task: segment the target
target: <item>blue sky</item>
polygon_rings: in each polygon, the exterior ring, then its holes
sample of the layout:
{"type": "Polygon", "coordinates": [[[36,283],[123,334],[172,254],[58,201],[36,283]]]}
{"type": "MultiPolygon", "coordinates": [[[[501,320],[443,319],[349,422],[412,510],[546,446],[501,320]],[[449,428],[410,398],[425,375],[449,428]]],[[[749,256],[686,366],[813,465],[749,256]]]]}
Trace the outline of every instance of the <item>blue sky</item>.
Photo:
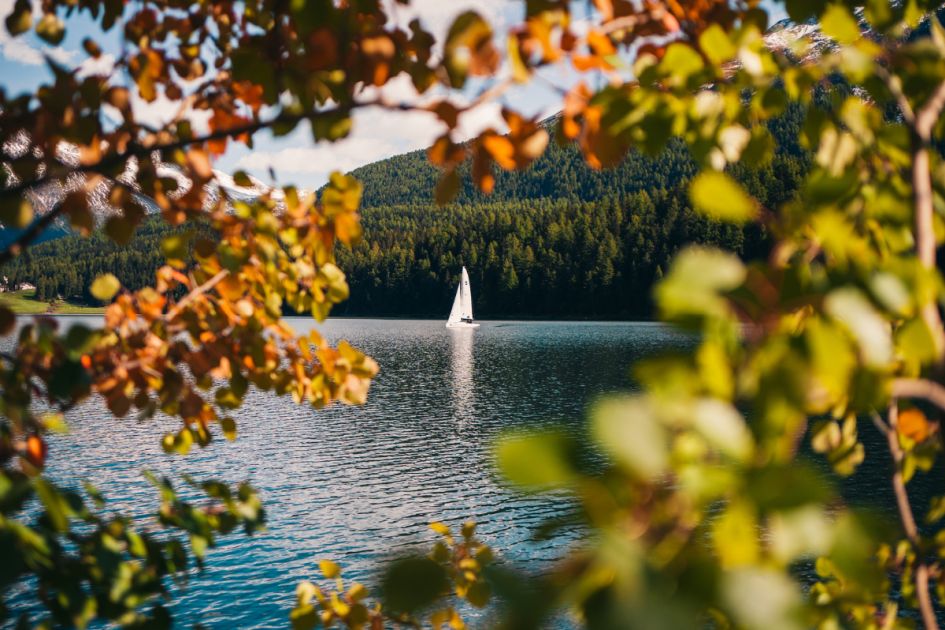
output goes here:
{"type": "MultiPolygon", "coordinates": [[[[214,165],[224,171],[245,170],[265,181],[269,181],[269,168],[274,169],[279,183],[313,188],[322,184],[332,170],[344,171],[403,152],[427,147],[444,129],[431,114],[392,112],[371,108],[357,112],[352,135],[337,143],[314,143],[307,125],[301,125],[290,136],[274,139],[266,133],[257,134],[253,150],[236,143],[214,165]]],[[[67,20],[67,36],[59,46],[50,46],[31,33],[13,39],[0,25],[0,81],[8,94],[34,89],[37,84],[51,75],[43,60],[44,54],[68,67],[81,67],[83,72],[110,72],[112,58],[109,52],[120,49],[119,27],[103,34],[83,13],[67,20]],[[92,36],[106,53],[96,62],[89,60],[80,45],[86,36],[92,36]]],[[[575,74],[564,68],[551,68],[542,72],[541,80],[513,89],[496,102],[485,104],[465,114],[460,120],[462,132],[469,136],[488,126],[501,126],[500,109],[504,103],[530,115],[549,115],[559,109],[560,97],[552,86],[566,87],[574,82],[575,74]]],[[[410,11],[398,6],[397,19],[405,24],[416,14],[437,37],[442,37],[455,15],[469,8],[479,11],[500,31],[522,18],[522,3],[515,0],[413,0],[410,11]]],[[[177,104],[166,99],[159,99],[153,103],[135,102],[136,116],[156,125],[171,118],[178,109],[177,104]]],[[[384,100],[409,102],[417,98],[408,78],[401,75],[383,89],[384,100]]],[[[765,0],[773,22],[784,17],[783,6],[765,0]]],[[[0,0],[0,14],[4,17],[10,13],[14,0],[0,0]]],[[[193,121],[199,126],[206,123],[198,117],[193,121]]]]}

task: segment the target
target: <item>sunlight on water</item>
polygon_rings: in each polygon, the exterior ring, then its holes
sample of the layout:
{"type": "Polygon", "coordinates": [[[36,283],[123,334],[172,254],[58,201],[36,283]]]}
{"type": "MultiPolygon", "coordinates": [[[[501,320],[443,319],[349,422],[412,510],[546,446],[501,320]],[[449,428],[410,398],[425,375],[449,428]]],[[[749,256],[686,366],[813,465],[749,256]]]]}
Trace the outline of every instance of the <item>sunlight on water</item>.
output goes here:
{"type": "MultiPolygon", "coordinates": [[[[283,628],[298,580],[317,577],[316,561],[329,557],[341,563],[347,577],[374,584],[378,568],[388,559],[412,549],[428,549],[434,538],[426,524],[439,519],[454,526],[471,517],[480,523],[481,536],[503,559],[539,572],[562,556],[580,532],[564,529],[551,541],[534,539],[535,528],[569,508],[564,498],[525,496],[505,487],[494,471],[490,446],[503,430],[559,425],[576,433],[582,432],[586,405],[604,392],[630,389],[629,366],[641,357],[691,344],[691,339],[656,324],[512,322],[484,322],[479,330],[447,329],[438,321],[368,320],[330,320],[322,329],[331,341],[347,339],[377,359],[382,369],[363,408],[338,406],[318,411],[266,393],[252,392],[236,415],[240,437],[233,443],[219,439],[205,450],[195,449],[186,457],[164,455],[159,443],[162,433],[179,428],[176,421],[160,418],[142,423],[130,418],[116,420],[94,399],[69,413],[70,434],[52,437],[49,474],[61,483],[77,487],[84,478],[98,485],[108,500],[107,508],[136,515],[145,529],[157,527],[149,515],[157,504],[157,494],[141,475],[142,467],[170,477],[180,489],[182,473],[234,483],[247,479],[260,491],[268,514],[268,530],[251,538],[231,534],[209,553],[206,571],[176,591],[172,607],[181,626],[283,628]]],[[[839,485],[845,500],[892,514],[894,504],[888,484],[888,460],[881,440],[866,427],[862,433],[869,464],[839,485]]],[[[935,489],[938,470],[909,484],[917,502],[926,504],[935,489]]],[[[89,318],[62,317],[63,325],[99,323],[89,318]]],[[[290,323],[303,333],[313,324],[310,320],[294,319],[290,323]]],[[[818,467],[827,470],[822,457],[809,455],[818,467]]]]}
{"type": "MultiPolygon", "coordinates": [[[[172,607],[180,624],[202,623],[212,627],[284,627],[297,580],[316,577],[316,560],[331,557],[343,565],[346,576],[373,583],[377,568],[390,557],[418,547],[427,549],[434,538],[426,524],[435,519],[456,525],[469,517],[479,521],[482,536],[502,557],[539,570],[561,556],[576,533],[565,530],[554,542],[533,540],[534,528],[568,507],[562,499],[521,495],[503,486],[493,470],[490,446],[503,429],[562,424],[578,432],[587,402],[600,393],[629,387],[628,365],[641,356],[685,341],[664,327],[649,324],[484,322],[479,330],[447,330],[440,321],[332,320],[322,328],[330,340],[347,339],[376,358],[382,367],[365,407],[335,407],[320,411],[294,405],[291,400],[253,391],[237,415],[239,438],[234,444],[220,440],[185,457],[164,455],[159,444],[161,434],[178,426],[173,420],[112,419],[98,401],[88,402],[69,414],[71,433],[52,438],[49,474],[58,481],[76,486],[85,478],[98,485],[108,500],[107,508],[133,513],[153,528],[147,514],[156,506],[156,493],[140,474],[143,467],[179,480],[182,473],[234,482],[247,479],[260,491],[268,514],[268,530],[250,539],[232,534],[209,553],[206,571],[177,593],[172,607]]],[[[291,324],[303,332],[312,325],[311,320],[293,319],[291,324]]],[[[61,318],[66,325],[83,319],[61,318]]]]}

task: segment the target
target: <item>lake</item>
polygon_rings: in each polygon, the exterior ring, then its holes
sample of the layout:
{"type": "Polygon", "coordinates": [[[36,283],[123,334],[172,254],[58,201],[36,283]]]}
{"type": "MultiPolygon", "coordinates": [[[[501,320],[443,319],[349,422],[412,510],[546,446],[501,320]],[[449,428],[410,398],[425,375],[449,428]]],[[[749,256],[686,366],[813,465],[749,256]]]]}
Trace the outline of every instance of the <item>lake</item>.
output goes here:
{"type": "MultiPolygon", "coordinates": [[[[566,531],[553,543],[531,541],[535,527],[568,507],[562,499],[524,496],[505,488],[494,472],[490,451],[495,438],[505,429],[562,424],[580,430],[587,404],[603,392],[630,388],[629,367],[634,360],[688,340],[662,325],[645,323],[482,322],[480,330],[447,330],[441,321],[337,319],[320,326],[330,340],[346,339],[378,360],[381,369],[364,407],[335,406],[320,411],[263,393],[252,393],[236,415],[240,437],[232,443],[219,440],[184,457],[164,454],[159,445],[162,433],[179,427],[178,422],[157,419],[145,422],[111,419],[96,400],[69,413],[70,434],[52,438],[48,474],[69,486],[85,478],[97,485],[109,501],[106,507],[145,516],[157,506],[157,492],[140,476],[142,467],[179,479],[180,473],[235,482],[247,479],[260,491],[268,514],[268,530],[251,538],[236,533],[221,539],[222,545],[208,553],[207,569],[178,594],[172,608],[179,624],[202,623],[211,627],[285,627],[298,580],[317,577],[317,560],[330,557],[343,565],[344,575],[371,583],[378,567],[388,558],[418,547],[427,549],[435,538],[427,523],[438,519],[456,526],[470,517],[480,524],[481,537],[502,556],[538,569],[562,555],[574,533],[566,531]]],[[[311,319],[289,319],[300,332],[312,325],[311,319]]],[[[84,319],[61,317],[64,326],[84,319]]]]}
{"type": "MultiPolygon", "coordinates": [[[[207,569],[176,594],[172,607],[178,624],[214,627],[285,628],[298,580],[317,577],[317,560],[331,557],[343,566],[345,576],[372,584],[378,568],[389,558],[413,549],[427,549],[435,538],[427,524],[438,519],[454,526],[471,517],[480,524],[481,537],[502,557],[538,571],[563,555],[578,533],[566,529],[554,541],[536,542],[532,535],[538,525],[569,508],[563,498],[524,496],[504,487],[494,470],[490,448],[503,429],[563,425],[579,433],[588,403],[605,392],[632,389],[628,367],[637,359],[667,349],[692,345],[691,339],[661,325],[646,323],[483,322],[479,330],[447,330],[441,321],[337,319],[320,326],[330,340],[346,339],[375,358],[382,367],[364,407],[336,406],[319,411],[268,394],[252,393],[236,416],[240,435],[235,442],[218,441],[185,457],[165,455],[158,444],[164,432],[179,428],[178,422],[158,419],[142,423],[111,418],[95,400],[69,413],[71,433],[51,439],[49,475],[69,486],[88,478],[104,492],[110,508],[145,517],[157,506],[157,493],[141,476],[142,467],[179,480],[182,473],[232,482],[248,480],[260,491],[268,514],[268,530],[251,538],[234,533],[208,554],[207,569]]],[[[893,508],[884,442],[867,422],[861,424],[869,464],[841,485],[846,499],[891,513],[893,508]]],[[[938,483],[926,476],[909,485],[922,506],[938,483]]],[[[301,333],[313,324],[309,319],[289,319],[301,333]]],[[[64,325],[89,319],[62,317],[64,325]]]]}

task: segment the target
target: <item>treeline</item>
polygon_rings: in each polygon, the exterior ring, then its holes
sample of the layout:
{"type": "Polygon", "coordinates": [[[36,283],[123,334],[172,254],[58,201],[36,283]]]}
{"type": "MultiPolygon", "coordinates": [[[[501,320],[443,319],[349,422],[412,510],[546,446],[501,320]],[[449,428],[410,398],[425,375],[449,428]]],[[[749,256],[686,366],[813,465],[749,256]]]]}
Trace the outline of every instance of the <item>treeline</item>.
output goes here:
{"type": "MultiPolygon", "coordinates": [[[[761,227],[754,224],[742,229],[705,220],[692,211],[687,186],[697,167],[682,142],[673,142],[655,159],[634,152],[615,169],[597,171],[586,166],[576,148],[554,146],[527,171],[499,173],[495,193],[486,198],[466,180],[456,205],[437,209],[429,199],[438,174],[419,151],[366,166],[353,172],[364,183],[364,240],[351,252],[339,252],[340,263],[350,279],[351,298],[339,308],[341,313],[364,315],[446,315],[463,265],[470,271],[476,317],[645,318],[651,316],[650,290],[678,249],[690,243],[714,244],[749,258],[765,254],[767,240],[761,227]]],[[[739,166],[731,171],[766,208],[775,208],[792,198],[809,166],[809,156],[791,138],[797,138],[803,112],[795,108],[769,126],[778,146],[772,160],[762,167],[739,166]]]]}
{"type": "Polygon", "coordinates": [[[26,281],[36,286],[35,300],[52,301],[60,298],[83,304],[95,305],[100,303],[88,292],[92,281],[102,273],[113,273],[123,285],[133,290],[154,285],[156,270],[166,262],[161,247],[162,240],[170,234],[194,231],[209,232],[207,226],[171,228],[159,217],[151,217],[139,227],[132,242],[125,246],[119,245],[100,232],[94,232],[87,238],[72,235],[43,242],[29,248],[26,253],[0,268],[6,287],[14,288],[26,281]]]}
{"type": "Polygon", "coordinates": [[[369,209],[364,212],[365,239],[352,250],[339,250],[339,263],[348,275],[352,296],[336,310],[339,314],[378,315],[432,315],[445,317],[452,301],[462,264],[470,272],[476,317],[643,318],[650,313],[649,289],[682,244],[694,242],[710,243],[745,255],[764,248],[763,233],[756,227],[747,230],[706,221],[688,207],[683,189],[638,193],[588,202],[568,200],[533,200],[457,206],[440,209],[419,205],[369,209]]]}
{"type": "MultiPolygon", "coordinates": [[[[717,245],[749,258],[764,254],[766,238],[760,225],[741,228],[714,223],[695,215],[688,198],[688,183],[697,168],[682,142],[672,142],[661,155],[653,159],[634,152],[615,169],[596,171],[586,166],[576,148],[554,146],[527,171],[498,174],[496,192],[487,198],[467,183],[453,206],[438,209],[429,199],[438,174],[421,152],[403,154],[354,171],[364,184],[362,215],[365,239],[352,250],[339,248],[339,264],[349,277],[351,296],[336,314],[402,316],[446,316],[463,264],[471,275],[476,317],[649,318],[651,288],[678,249],[691,242],[717,245]]],[[[87,289],[98,274],[113,272],[127,288],[136,289],[153,283],[155,270],[165,262],[159,243],[171,229],[155,217],[141,227],[131,244],[122,248],[99,234],[87,239],[72,236],[42,243],[0,270],[10,285],[27,281],[37,286],[37,298],[46,301],[60,297],[84,303],[95,303],[87,289]]],[[[791,199],[809,163],[809,155],[786,139],[797,137],[802,113],[794,109],[769,127],[778,144],[773,158],[765,167],[738,167],[732,173],[769,209],[791,199]]]]}

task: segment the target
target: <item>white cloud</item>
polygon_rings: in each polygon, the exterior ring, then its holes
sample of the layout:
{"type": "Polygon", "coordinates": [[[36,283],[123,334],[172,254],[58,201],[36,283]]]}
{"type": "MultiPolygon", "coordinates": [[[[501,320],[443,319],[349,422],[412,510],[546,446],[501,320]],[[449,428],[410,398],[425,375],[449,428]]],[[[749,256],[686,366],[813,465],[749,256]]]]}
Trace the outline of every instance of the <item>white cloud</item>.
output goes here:
{"type": "MultiPolygon", "coordinates": [[[[0,27],[0,55],[11,61],[26,65],[43,65],[45,61],[44,55],[47,55],[56,62],[65,65],[72,64],[78,52],[66,49],[60,46],[53,47],[44,45],[36,46],[30,44],[27,40],[28,34],[23,34],[17,37],[11,36],[5,27],[0,27]]],[[[0,0],[0,17],[5,19],[12,11],[14,4],[14,0],[0,0]]],[[[40,10],[38,3],[34,5],[34,14],[38,14],[40,10]]]]}
{"type": "Polygon", "coordinates": [[[63,65],[70,65],[76,57],[76,51],[70,51],[59,46],[55,47],[43,46],[39,48],[30,45],[22,36],[14,38],[3,27],[0,31],[0,53],[8,60],[26,65],[40,66],[45,63],[44,54],[49,56],[54,61],[63,65]]]}
{"type": "MultiPolygon", "coordinates": [[[[182,101],[169,100],[162,92],[157,97],[153,102],[146,102],[136,91],[132,90],[131,106],[136,121],[157,129],[163,128],[176,119],[183,112],[184,118],[189,120],[195,132],[199,134],[203,134],[209,132],[209,120],[212,114],[208,111],[191,109],[182,101]]],[[[120,111],[107,104],[103,104],[103,110],[107,118],[113,121],[121,121],[120,111]]]]}
{"type": "Polygon", "coordinates": [[[89,57],[79,64],[78,71],[78,76],[82,78],[90,76],[109,76],[113,72],[116,60],[114,56],[110,53],[103,53],[97,58],[89,57]]]}
{"type": "Polygon", "coordinates": [[[502,32],[506,30],[510,19],[518,19],[522,14],[524,3],[514,3],[507,0],[413,0],[407,7],[390,1],[387,3],[390,17],[401,27],[407,27],[412,19],[419,18],[422,24],[436,37],[437,41],[442,41],[456,16],[467,10],[475,10],[492,24],[495,31],[502,32]]]}
{"type": "Polygon", "coordinates": [[[308,147],[291,147],[273,151],[254,152],[240,159],[237,165],[241,168],[256,171],[264,171],[271,168],[278,173],[290,173],[316,175],[322,177],[335,170],[347,172],[369,162],[381,159],[398,152],[398,148],[382,140],[363,137],[361,138],[349,138],[332,144],[324,143],[308,147]]]}
{"type": "MultiPolygon", "coordinates": [[[[334,143],[323,142],[313,145],[307,125],[301,125],[292,135],[271,142],[269,150],[257,150],[243,156],[236,161],[236,167],[262,175],[271,168],[281,177],[292,181],[292,175],[302,176],[300,183],[316,186],[326,180],[329,173],[336,170],[347,172],[364,165],[402,153],[428,147],[446,128],[432,113],[420,111],[408,112],[392,111],[374,107],[355,112],[352,136],[334,143]]],[[[490,127],[504,132],[505,126],[500,114],[501,107],[496,103],[484,103],[461,115],[456,140],[467,139],[490,127]]]]}

